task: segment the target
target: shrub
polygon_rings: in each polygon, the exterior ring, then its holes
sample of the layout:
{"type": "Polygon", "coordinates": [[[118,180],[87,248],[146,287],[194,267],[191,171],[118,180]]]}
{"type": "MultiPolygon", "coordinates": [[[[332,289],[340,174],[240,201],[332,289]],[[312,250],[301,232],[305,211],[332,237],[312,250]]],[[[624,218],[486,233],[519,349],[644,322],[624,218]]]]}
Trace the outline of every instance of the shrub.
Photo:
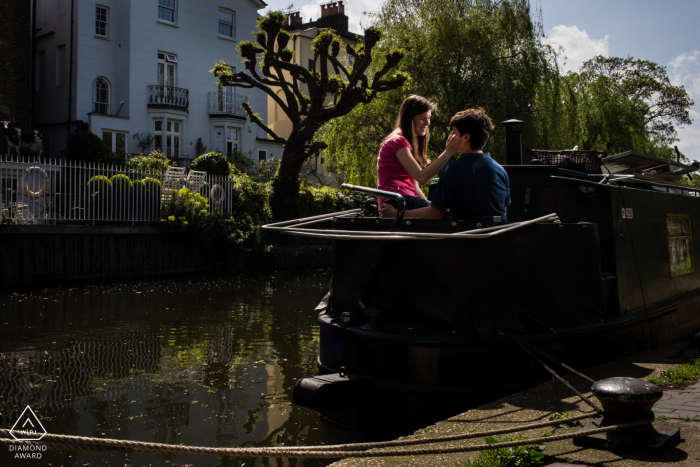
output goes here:
{"type": "Polygon", "coordinates": [[[161,182],[154,178],[148,177],[141,181],[146,189],[146,190],[151,191],[159,191],[161,188],[161,182]]]}
{"type": "Polygon", "coordinates": [[[123,174],[116,174],[111,177],[110,181],[113,188],[117,189],[130,188],[134,186],[131,180],[127,175],[123,174]]]}
{"type": "Polygon", "coordinates": [[[194,159],[191,165],[191,169],[199,171],[204,171],[211,175],[228,176],[230,170],[228,161],[224,155],[220,153],[210,152],[211,153],[204,154],[194,159]]]}
{"type": "Polygon", "coordinates": [[[229,155],[228,160],[231,164],[238,172],[238,174],[244,174],[249,176],[253,174],[255,167],[254,162],[244,154],[239,151],[235,150],[229,155]]]}
{"type": "Polygon", "coordinates": [[[270,182],[277,173],[280,165],[281,159],[276,157],[271,158],[260,162],[258,166],[256,181],[264,183],[270,182]]]}
{"type": "Polygon", "coordinates": [[[233,215],[237,217],[248,217],[257,225],[265,224],[271,220],[271,212],[269,202],[271,194],[271,186],[267,183],[257,183],[251,180],[251,178],[245,175],[233,176],[233,188],[232,195],[233,215]]]}
{"type": "Polygon", "coordinates": [[[161,211],[162,218],[167,221],[167,225],[178,230],[186,230],[198,227],[203,221],[207,214],[209,206],[208,200],[198,193],[193,195],[186,187],[178,191],[174,189],[172,197],[163,203],[161,211]]]}
{"type": "Polygon", "coordinates": [[[105,147],[102,140],[96,135],[89,131],[81,130],[73,133],[67,138],[66,145],[65,156],[67,160],[72,160],[92,162],[105,162],[105,147]]]}
{"type": "Polygon", "coordinates": [[[172,163],[160,150],[156,150],[147,155],[142,154],[131,159],[125,164],[134,170],[146,172],[161,173],[165,171],[172,163]]]}
{"type": "Polygon", "coordinates": [[[91,177],[87,184],[88,188],[93,192],[98,191],[105,189],[111,188],[112,184],[109,178],[103,175],[99,175],[91,177]]]}

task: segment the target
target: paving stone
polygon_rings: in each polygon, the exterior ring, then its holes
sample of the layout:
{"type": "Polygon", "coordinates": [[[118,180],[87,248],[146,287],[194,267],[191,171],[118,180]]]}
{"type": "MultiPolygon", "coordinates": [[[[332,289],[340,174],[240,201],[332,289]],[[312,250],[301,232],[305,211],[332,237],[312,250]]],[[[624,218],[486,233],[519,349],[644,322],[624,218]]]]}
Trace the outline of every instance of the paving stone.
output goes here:
{"type": "Polygon", "coordinates": [[[689,402],[685,404],[684,405],[684,406],[691,407],[698,407],[699,410],[700,408],[700,402],[689,402]]]}
{"type": "Polygon", "coordinates": [[[691,411],[693,410],[692,406],[688,406],[675,404],[658,404],[654,406],[655,410],[657,408],[663,408],[677,410],[684,410],[691,411]]]}
{"type": "Polygon", "coordinates": [[[687,418],[696,419],[700,414],[697,412],[692,412],[680,410],[676,410],[669,415],[668,416],[672,418],[687,418]]]}

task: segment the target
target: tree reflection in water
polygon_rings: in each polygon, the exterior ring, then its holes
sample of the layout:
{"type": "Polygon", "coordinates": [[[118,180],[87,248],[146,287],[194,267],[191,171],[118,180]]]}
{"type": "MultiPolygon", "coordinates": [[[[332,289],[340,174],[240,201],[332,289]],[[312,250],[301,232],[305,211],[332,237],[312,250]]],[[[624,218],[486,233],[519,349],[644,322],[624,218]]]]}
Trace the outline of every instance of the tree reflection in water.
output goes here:
{"type": "MultiPolygon", "coordinates": [[[[330,278],[329,271],[306,271],[253,279],[195,279],[49,289],[37,292],[0,295],[2,322],[0,329],[0,413],[4,414],[3,427],[9,429],[27,404],[33,408],[48,431],[53,433],[189,445],[230,447],[251,446],[310,445],[352,440],[320,423],[315,413],[291,405],[291,389],[298,378],[316,373],[317,339],[316,303],[325,295],[330,278]]],[[[322,460],[258,459],[130,454],[46,452],[38,465],[204,465],[316,466],[330,463],[322,460]]],[[[0,451],[0,463],[6,466],[14,457],[7,451],[0,451]]]]}

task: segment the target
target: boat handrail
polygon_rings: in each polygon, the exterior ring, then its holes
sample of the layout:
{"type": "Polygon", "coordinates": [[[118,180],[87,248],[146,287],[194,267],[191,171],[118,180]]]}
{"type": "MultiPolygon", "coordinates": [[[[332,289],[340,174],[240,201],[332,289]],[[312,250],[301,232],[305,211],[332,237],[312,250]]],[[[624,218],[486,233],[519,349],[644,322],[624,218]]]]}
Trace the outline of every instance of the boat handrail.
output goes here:
{"type": "MultiPolygon", "coordinates": [[[[405,201],[402,195],[395,193],[366,187],[343,183],[339,186],[342,188],[363,193],[395,199],[398,205],[395,221],[390,230],[393,231],[398,228],[404,216],[406,208],[405,201]]],[[[377,207],[381,209],[381,206],[377,207]]]]}
{"type": "MultiPolygon", "coordinates": [[[[479,228],[465,231],[450,233],[395,232],[391,231],[368,232],[364,231],[331,230],[300,228],[294,222],[308,221],[310,218],[288,221],[281,223],[264,225],[262,229],[277,231],[300,236],[330,239],[357,240],[434,240],[459,238],[470,239],[485,239],[513,231],[532,224],[559,220],[555,212],[548,215],[526,221],[485,228],[479,228]]],[[[345,217],[351,212],[356,213],[356,210],[338,213],[328,214],[321,219],[316,215],[317,221],[329,220],[333,217],[345,217]]],[[[309,221],[301,223],[308,225],[309,221]]]]}
{"type": "Polygon", "coordinates": [[[551,175],[551,178],[589,185],[597,186],[606,185],[610,185],[610,183],[626,181],[629,182],[634,182],[643,184],[668,188],[682,191],[687,191],[696,193],[700,193],[700,188],[695,188],[682,185],[673,185],[636,178],[635,175],[629,174],[622,174],[618,175],[614,174],[602,175],[603,179],[600,181],[591,181],[574,178],[551,175]]]}

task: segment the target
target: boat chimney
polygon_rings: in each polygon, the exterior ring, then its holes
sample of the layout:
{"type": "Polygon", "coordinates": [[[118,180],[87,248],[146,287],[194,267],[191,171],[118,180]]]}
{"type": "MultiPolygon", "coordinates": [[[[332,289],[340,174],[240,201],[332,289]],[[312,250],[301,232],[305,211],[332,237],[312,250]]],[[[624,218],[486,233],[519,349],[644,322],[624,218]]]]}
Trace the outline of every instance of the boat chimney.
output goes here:
{"type": "Polygon", "coordinates": [[[516,119],[512,119],[500,123],[506,125],[505,160],[505,165],[522,165],[522,150],[521,129],[524,122],[516,119]]]}

